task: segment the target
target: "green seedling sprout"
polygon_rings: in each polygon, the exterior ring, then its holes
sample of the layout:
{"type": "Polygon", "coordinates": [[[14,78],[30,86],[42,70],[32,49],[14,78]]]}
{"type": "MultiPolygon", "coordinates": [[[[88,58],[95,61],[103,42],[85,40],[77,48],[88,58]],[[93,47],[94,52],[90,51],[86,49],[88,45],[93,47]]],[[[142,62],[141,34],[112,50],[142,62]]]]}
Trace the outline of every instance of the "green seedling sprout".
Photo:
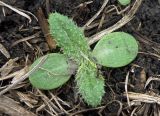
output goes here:
{"type": "MultiPolygon", "coordinates": [[[[133,61],[136,56],[138,52],[138,46],[136,41],[133,36],[123,32],[115,32],[106,35],[100,40],[92,51],[91,50],[83,33],[81,29],[77,27],[75,23],[69,18],[58,13],[50,14],[48,22],[49,22],[50,30],[51,35],[55,38],[58,46],[62,48],[64,54],[54,53],[48,54],[47,60],[45,62],[39,69],[39,70],[33,73],[29,78],[32,85],[37,88],[47,90],[54,89],[61,86],[67,82],[71,76],[71,75],[75,75],[75,79],[77,84],[78,92],[82,97],[87,104],[93,106],[91,107],[95,107],[101,104],[102,98],[105,92],[104,90],[105,82],[104,78],[101,74],[97,67],[97,64],[108,67],[119,67],[124,66],[128,64],[133,61]]],[[[36,65],[40,58],[31,65],[31,69],[36,65]]]]}
{"type": "Polygon", "coordinates": [[[118,0],[119,3],[124,6],[130,4],[131,2],[131,0],[118,0]]]}

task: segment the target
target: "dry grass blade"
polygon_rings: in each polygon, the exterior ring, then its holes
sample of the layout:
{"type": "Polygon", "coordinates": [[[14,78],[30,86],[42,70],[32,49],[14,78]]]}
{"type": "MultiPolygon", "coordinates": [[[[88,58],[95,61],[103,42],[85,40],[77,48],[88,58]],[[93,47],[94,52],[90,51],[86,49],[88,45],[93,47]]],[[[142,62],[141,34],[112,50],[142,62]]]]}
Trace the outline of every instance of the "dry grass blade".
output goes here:
{"type": "Polygon", "coordinates": [[[22,9],[16,8],[22,12],[27,13],[34,17],[36,20],[37,22],[38,20],[38,18],[32,13],[28,11],[22,9]]]}
{"type": "Polygon", "coordinates": [[[98,17],[98,16],[103,10],[107,4],[108,2],[108,0],[104,0],[103,4],[98,12],[83,26],[84,31],[85,29],[85,28],[89,26],[93,21],[94,20],[98,17]]]}
{"type": "MultiPolygon", "coordinates": [[[[150,103],[156,103],[160,105],[160,96],[157,95],[155,96],[145,94],[132,92],[128,92],[128,95],[129,99],[133,100],[132,103],[137,102],[150,103]]],[[[122,95],[126,96],[125,97],[127,96],[126,93],[122,95]]]]}
{"type": "Polygon", "coordinates": [[[36,109],[36,114],[38,114],[38,112],[39,112],[45,108],[46,106],[46,104],[43,104],[36,109]]]}
{"type": "Polygon", "coordinates": [[[28,107],[32,108],[36,107],[34,105],[38,103],[38,101],[34,99],[31,99],[33,98],[29,95],[31,94],[25,94],[21,92],[17,92],[17,94],[19,97],[21,102],[24,102],[28,107]]]}
{"type": "Polygon", "coordinates": [[[82,3],[75,7],[75,8],[79,8],[85,5],[87,5],[93,3],[93,1],[91,1],[93,0],[82,3]]]}
{"type": "Polygon", "coordinates": [[[160,59],[160,55],[153,53],[140,52],[138,52],[138,53],[147,55],[156,57],[156,59],[157,57],[159,61],[160,59]]]}
{"type": "Polygon", "coordinates": [[[12,73],[8,75],[4,76],[1,77],[0,80],[1,81],[12,78],[13,77],[17,77],[19,75],[24,75],[26,73],[26,69],[27,67],[24,68],[18,71],[12,73]]]}
{"type": "Polygon", "coordinates": [[[0,92],[0,97],[2,95],[14,87],[21,82],[28,78],[29,76],[30,75],[37,70],[38,70],[39,67],[44,63],[47,58],[47,54],[46,56],[42,57],[38,64],[31,70],[20,78],[18,79],[20,80],[18,80],[14,83],[10,85],[5,89],[0,92]]]}
{"type": "Polygon", "coordinates": [[[64,105],[68,107],[71,107],[69,104],[58,97],[57,98],[59,102],[60,102],[64,105]]]}
{"type": "Polygon", "coordinates": [[[11,82],[12,83],[17,83],[18,80],[24,75],[28,72],[29,68],[30,67],[26,66],[24,68],[19,71],[18,71],[17,75],[15,75],[11,82]]]}
{"type": "Polygon", "coordinates": [[[50,99],[39,90],[38,91],[41,97],[44,102],[48,107],[52,113],[52,114],[55,113],[53,114],[58,115],[58,113],[62,112],[64,112],[60,110],[50,99]]]}
{"type": "Polygon", "coordinates": [[[10,58],[10,55],[6,48],[0,43],[0,51],[6,58],[10,58]]]}
{"type": "Polygon", "coordinates": [[[158,78],[153,77],[149,77],[148,80],[147,80],[144,88],[146,88],[151,81],[159,81],[160,83],[160,79],[158,78]]]}
{"type": "Polygon", "coordinates": [[[1,74],[0,75],[2,76],[0,79],[1,81],[2,78],[3,77],[8,75],[12,70],[15,66],[15,61],[19,60],[17,59],[19,58],[14,58],[16,59],[11,59],[7,62],[0,68],[0,72],[1,74]]]}
{"type": "Polygon", "coordinates": [[[37,116],[33,113],[28,111],[24,108],[17,104],[19,103],[16,102],[12,99],[5,96],[1,96],[0,99],[0,109],[1,113],[3,113],[7,114],[11,116],[37,116]]]}
{"type": "Polygon", "coordinates": [[[30,16],[21,11],[20,10],[13,7],[1,1],[0,0],[0,5],[3,6],[4,6],[8,8],[21,15],[25,17],[29,20],[29,22],[30,24],[32,20],[31,20],[30,16]]]}
{"type": "Polygon", "coordinates": [[[89,45],[90,45],[96,42],[100,39],[102,39],[100,38],[106,34],[110,33],[120,28],[130,21],[133,17],[136,12],[141,4],[143,0],[136,0],[133,6],[130,11],[129,11],[127,15],[126,15],[120,20],[115,24],[112,26],[94,35],[89,38],[89,45]]]}
{"type": "Polygon", "coordinates": [[[134,114],[136,111],[138,107],[135,107],[132,111],[130,116],[134,116],[134,114]]]}
{"type": "MultiPolygon", "coordinates": [[[[68,115],[70,114],[63,108],[63,107],[59,102],[60,97],[58,100],[58,97],[53,95],[51,92],[49,92],[52,97],[51,99],[55,99],[54,100],[58,107],[68,115]]],[[[64,101],[62,102],[66,104],[64,101]]],[[[62,101],[62,100],[61,99],[61,101],[62,101]]],[[[67,105],[68,107],[68,104],[67,105]]]]}
{"type": "Polygon", "coordinates": [[[14,42],[11,46],[12,47],[22,42],[27,41],[34,38],[39,37],[40,32],[38,32],[32,35],[21,39],[14,42]]]}
{"type": "Polygon", "coordinates": [[[130,102],[128,94],[128,84],[129,72],[128,72],[126,76],[125,83],[125,91],[126,93],[128,106],[130,106],[130,102]]]}

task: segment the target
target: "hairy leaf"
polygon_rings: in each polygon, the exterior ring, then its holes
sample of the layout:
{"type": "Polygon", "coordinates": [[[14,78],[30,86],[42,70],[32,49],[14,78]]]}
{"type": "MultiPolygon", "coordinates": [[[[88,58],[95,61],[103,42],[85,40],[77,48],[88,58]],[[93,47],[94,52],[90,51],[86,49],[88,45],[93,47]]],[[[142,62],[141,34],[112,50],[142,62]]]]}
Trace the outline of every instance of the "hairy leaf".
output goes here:
{"type": "Polygon", "coordinates": [[[120,67],[124,66],[128,64],[132,61],[134,60],[137,55],[138,51],[138,45],[134,37],[129,34],[128,34],[124,32],[115,32],[108,34],[101,39],[97,44],[94,49],[92,54],[93,56],[97,61],[100,64],[107,67],[120,67]]]}
{"type": "Polygon", "coordinates": [[[50,27],[50,32],[56,41],[59,47],[60,46],[63,50],[64,54],[65,54],[78,62],[81,60],[81,53],[88,54],[88,53],[90,49],[87,43],[87,41],[81,29],[77,27],[75,23],[70,19],[66,16],[64,16],[58,13],[53,13],[49,15],[49,20],[48,20],[50,27]]]}
{"type": "Polygon", "coordinates": [[[89,60],[91,59],[88,58],[90,54],[90,48],[84,35],[80,28],[78,28],[72,20],[65,16],[61,15],[57,13],[52,13],[54,14],[50,14],[49,19],[50,28],[50,32],[57,42],[58,46],[62,48],[65,55],[66,55],[75,61],[80,66],[77,72],[76,78],[77,82],[77,85],[79,89],[79,92],[87,103],[92,106],[96,106],[100,104],[101,102],[102,97],[104,93],[104,81],[102,77],[103,76],[98,75],[96,64],[95,64],[89,60]]]}
{"type": "MultiPolygon", "coordinates": [[[[38,68],[40,69],[36,71],[28,78],[33,86],[40,89],[48,90],[56,88],[66,83],[69,79],[71,75],[71,66],[68,60],[65,56],[65,55],[55,53],[49,54],[46,60],[42,66],[38,68]]],[[[30,69],[31,69],[39,62],[41,58],[39,58],[31,65],[30,69]]]]}
{"type": "Polygon", "coordinates": [[[79,89],[79,93],[81,94],[83,99],[89,104],[87,105],[90,105],[94,107],[97,107],[95,106],[100,105],[102,98],[105,92],[104,89],[104,80],[102,76],[103,75],[98,74],[97,68],[95,64],[93,64],[93,62],[88,61],[84,61],[79,68],[77,72],[76,78],[77,82],[77,85],[79,89]]]}

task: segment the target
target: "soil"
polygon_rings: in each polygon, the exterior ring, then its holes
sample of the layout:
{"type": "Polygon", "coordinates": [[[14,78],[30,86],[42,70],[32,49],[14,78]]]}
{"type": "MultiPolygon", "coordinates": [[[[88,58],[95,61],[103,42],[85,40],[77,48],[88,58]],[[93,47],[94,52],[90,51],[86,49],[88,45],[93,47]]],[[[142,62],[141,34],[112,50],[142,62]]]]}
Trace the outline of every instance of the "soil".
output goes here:
{"type": "MultiPolygon", "coordinates": [[[[131,115],[132,112],[135,108],[135,114],[140,115],[153,115],[158,116],[159,106],[155,103],[146,103],[142,102],[138,105],[128,107],[127,100],[124,95],[125,89],[125,81],[127,73],[130,72],[128,83],[128,91],[132,92],[145,94],[149,95],[158,96],[160,92],[160,85],[159,81],[153,81],[148,84],[146,88],[144,88],[147,79],[151,77],[159,79],[160,69],[160,64],[159,60],[160,48],[160,4],[158,0],[144,0],[142,3],[135,16],[131,21],[118,30],[127,32],[131,34],[136,38],[139,43],[139,53],[136,59],[132,63],[127,66],[115,69],[107,68],[103,67],[101,70],[106,80],[106,86],[105,88],[106,92],[103,98],[101,106],[97,108],[92,108],[83,102],[80,97],[76,94],[76,90],[75,86],[74,79],[72,79],[64,86],[50,92],[62,99],[61,104],[66,111],[70,112],[70,114],[80,116],[94,116],[92,115],[112,116],[116,115],[120,108],[120,104],[123,104],[120,115],[125,116],[131,115]],[[65,105],[62,101],[64,101],[70,105],[70,106],[65,105]]],[[[28,19],[20,15],[5,7],[0,7],[0,42],[6,49],[9,53],[11,59],[18,58],[16,62],[16,67],[13,68],[12,72],[15,72],[24,67],[31,64],[36,58],[50,52],[55,52],[55,50],[49,50],[49,47],[45,39],[45,37],[38,22],[32,16],[32,22],[28,24],[28,19]],[[38,36],[25,42],[21,42],[13,46],[14,42],[24,38],[33,35],[38,32],[39,34],[38,36]],[[5,17],[4,15],[3,10],[5,10],[5,17]]],[[[82,26],[99,10],[103,2],[104,1],[98,0],[93,0],[93,2],[89,4],[81,4],[89,1],[87,0],[33,0],[35,1],[28,0],[2,0],[6,3],[10,5],[30,12],[37,15],[37,10],[41,7],[43,11],[46,19],[50,12],[58,12],[62,14],[66,15],[71,18],[76,22],[78,26],[82,26]],[[48,5],[47,1],[49,1],[49,7],[48,5]]],[[[19,103],[19,105],[31,112],[36,113],[41,116],[46,115],[52,115],[51,109],[49,109],[47,105],[43,108],[38,108],[44,103],[44,99],[42,99],[36,89],[32,88],[32,87],[27,80],[25,85],[15,90],[9,92],[5,94],[5,95],[10,97],[19,103]],[[29,102],[34,106],[30,107],[18,97],[14,93],[20,92],[29,95],[38,102],[36,103],[29,102]]],[[[125,14],[118,15],[115,10],[107,14],[106,21],[101,28],[97,30],[97,26],[84,32],[87,37],[88,37],[104,29],[109,27],[117,22],[125,14]]],[[[7,58],[0,52],[0,68],[10,59],[7,58]]],[[[122,9],[126,8],[119,5],[116,0],[109,0],[108,5],[113,5],[118,6],[119,9],[122,9]]],[[[1,82],[1,87],[5,86],[10,83],[11,83],[11,79],[8,79],[1,82]]],[[[51,94],[47,91],[43,91],[43,94],[51,100],[51,94]]],[[[97,22],[101,19],[100,15],[95,22],[97,22]]],[[[1,115],[7,114],[7,112],[2,112],[1,115]]],[[[68,115],[64,113],[58,115],[68,115]]],[[[53,103],[56,102],[52,99],[53,103]]]]}

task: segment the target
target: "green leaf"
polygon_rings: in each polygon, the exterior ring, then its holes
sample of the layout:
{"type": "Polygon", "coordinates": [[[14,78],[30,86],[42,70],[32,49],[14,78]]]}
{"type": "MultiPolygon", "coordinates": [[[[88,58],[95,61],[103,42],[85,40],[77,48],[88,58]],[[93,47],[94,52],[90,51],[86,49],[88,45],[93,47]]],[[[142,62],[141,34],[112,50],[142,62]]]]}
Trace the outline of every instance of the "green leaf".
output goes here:
{"type": "Polygon", "coordinates": [[[83,62],[79,68],[77,72],[76,78],[77,84],[79,91],[79,92],[82,96],[82,98],[88,103],[86,104],[93,106],[91,107],[96,107],[96,106],[101,104],[101,101],[104,94],[105,93],[104,88],[104,80],[102,76],[103,75],[97,74],[99,73],[95,64],[92,63],[94,62],[88,61],[87,60],[83,62]]]}
{"type": "Polygon", "coordinates": [[[99,73],[97,68],[96,64],[91,61],[90,61],[89,57],[91,53],[90,52],[90,48],[84,35],[81,29],[77,27],[75,23],[70,19],[69,18],[58,13],[54,13],[50,14],[48,22],[49,22],[50,28],[50,32],[56,41],[59,47],[60,47],[63,49],[63,53],[73,60],[80,66],[78,69],[76,77],[77,84],[79,91],[79,92],[82,96],[83,99],[90,105],[95,107],[101,103],[101,100],[104,93],[104,80],[102,76],[97,73],[99,73]]]}
{"type": "Polygon", "coordinates": [[[118,0],[118,1],[120,4],[125,6],[126,5],[130,4],[131,0],[118,0]]]}
{"type": "Polygon", "coordinates": [[[51,35],[53,36],[57,43],[59,47],[61,47],[63,49],[63,53],[70,57],[71,58],[78,62],[80,61],[82,57],[81,56],[81,51],[84,54],[88,54],[88,53],[90,49],[89,44],[88,46],[87,41],[81,29],[77,27],[77,25],[70,19],[66,16],[62,15],[58,13],[53,13],[49,15],[49,19],[48,19],[50,31],[51,35]]]}
{"type": "MultiPolygon", "coordinates": [[[[31,75],[29,78],[30,81],[33,86],[40,89],[48,90],[56,88],[64,84],[70,79],[71,73],[71,69],[70,64],[65,56],[65,55],[54,53],[50,54],[48,54],[48,56],[46,60],[39,69],[32,74],[31,75]]],[[[31,65],[30,70],[39,62],[41,58],[39,58],[31,65]]]]}
{"type": "Polygon", "coordinates": [[[115,32],[108,34],[101,39],[97,44],[94,49],[92,53],[93,57],[98,61],[96,62],[104,66],[109,67],[121,67],[126,65],[133,61],[137,55],[138,51],[138,46],[137,42],[134,37],[129,34],[128,34],[124,32],[115,32]]]}

